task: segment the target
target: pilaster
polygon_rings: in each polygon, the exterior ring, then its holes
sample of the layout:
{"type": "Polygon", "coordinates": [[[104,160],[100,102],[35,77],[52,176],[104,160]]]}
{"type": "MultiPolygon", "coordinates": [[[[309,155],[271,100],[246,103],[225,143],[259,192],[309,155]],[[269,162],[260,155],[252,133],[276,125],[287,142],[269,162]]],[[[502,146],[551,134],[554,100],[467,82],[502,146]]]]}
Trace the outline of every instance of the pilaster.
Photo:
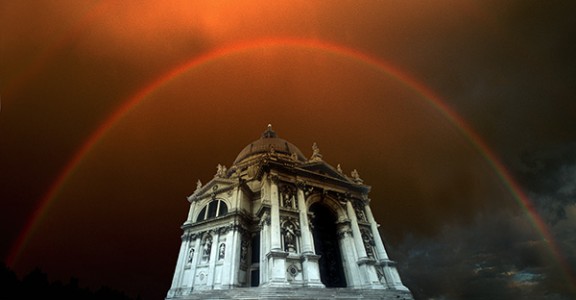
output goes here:
{"type": "Polygon", "coordinates": [[[378,275],[382,277],[379,281],[385,281],[385,283],[389,288],[408,291],[408,288],[404,286],[397,271],[395,262],[391,261],[388,256],[378,230],[378,226],[374,218],[370,207],[368,203],[365,206],[365,210],[368,220],[370,224],[373,237],[375,244],[378,260],[378,264],[374,267],[381,268],[381,273],[378,275]]]}
{"type": "Polygon", "coordinates": [[[308,217],[308,207],[306,207],[306,202],[304,193],[303,188],[304,183],[300,181],[297,185],[297,197],[299,212],[301,236],[302,245],[301,246],[301,252],[304,254],[309,253],[313,254],[314,252],[313,238],[308,217]]]}
{"type": "Polygon", "coordinates": [[[212,245],[209,257],[209,264],[207,278],[206,283],[207,287],[213,287],[214,283],[214,279],[216,271],[216,264],[219,245],[219,240],[220,236],[219,232],[215,232],[215,234],[211,237],[213,238],[212,243],[212,245]]]}
{"type": "Polygon", "coordinates": [[[280,208],[278,188],[278,176],[270,174],[268,179],[270,186],[270,202],[271,206],[270,211],[271,248],[271,250],[282,251],[281,242],[280,217],[280,208]]]}

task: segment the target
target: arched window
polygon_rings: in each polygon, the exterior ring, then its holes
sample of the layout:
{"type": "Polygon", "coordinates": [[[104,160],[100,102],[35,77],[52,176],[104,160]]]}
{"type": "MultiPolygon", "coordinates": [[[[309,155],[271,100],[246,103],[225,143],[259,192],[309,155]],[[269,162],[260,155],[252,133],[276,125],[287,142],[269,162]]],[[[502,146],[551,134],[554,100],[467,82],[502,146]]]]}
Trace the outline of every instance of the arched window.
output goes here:
{"type": "Polygon", "coordinates": [[[197,222],[198,222],[222,216],[227,214],[227,206],[225,202],[221,200],[213,200],[203,207],[199,214],[198,213],[197,222]]]}

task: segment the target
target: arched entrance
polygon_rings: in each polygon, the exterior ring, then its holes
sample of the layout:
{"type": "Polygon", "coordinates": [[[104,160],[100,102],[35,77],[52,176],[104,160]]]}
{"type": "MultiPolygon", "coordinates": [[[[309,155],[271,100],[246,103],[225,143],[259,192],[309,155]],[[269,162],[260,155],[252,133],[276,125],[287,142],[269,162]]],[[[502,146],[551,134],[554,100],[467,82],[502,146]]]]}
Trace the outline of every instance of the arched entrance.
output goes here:
{"type": "Polygon", "coordinates": [[[343,268],[341,255],[336,227],[336,217],[330,209],[321,203],[315,203],[310,206],[310,211],[313,212],[315,217],[312,219],[314,243],[316,254],[321,255],[319,262],[320,275],[322,283],[327,287],[346,287],[346,281],[343,268]]]}

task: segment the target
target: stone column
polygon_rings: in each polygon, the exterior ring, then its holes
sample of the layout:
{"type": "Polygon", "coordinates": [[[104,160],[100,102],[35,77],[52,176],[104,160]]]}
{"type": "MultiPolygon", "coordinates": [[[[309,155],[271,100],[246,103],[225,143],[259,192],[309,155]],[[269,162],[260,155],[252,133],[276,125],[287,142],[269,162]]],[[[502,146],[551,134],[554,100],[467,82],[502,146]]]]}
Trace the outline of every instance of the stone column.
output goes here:
{"type": "Polygon", "coordinates": [[[374,284],[379,282],[377,274],[374,264],[376,263],[374,259],[368,257],[362,236],[361,232],[359,228],[358,221],[356,214],[351,201],[347,201],[347,211],[351,221],[351,226],[355,244],[357,252],[359,257],[357,263],[359,267],[362,278],[363,286],[366,288],[382,288],[382,286],[378,284],[374,284]]]}
{"type": "Polygon", "coordinates": [[[209,289],[214,285],[214,280],[216,268],[215,267],[217,259],[218,251],[218,250],[220,243],[219,239],[220,235],[219,232],[215,232],[213,236],[212,237],[212,245],[209,258],[209,264],[206,284],[209,289]]]}
{"type": "Polygon", "coordinates": [[[188,247],[189,243],[187,234],[182,236],[182,241],[180,249],[172,283],[171,288],[168,293],[168,297],[172,297],[179,294],[182,286],[182,278],[184,274],[187,252],[188,247]]]}
{"type": "Polygon", "coordinates": [[[270,235],[271,249],[266,255],[268,263],[269,275],[269,285],[274,286],[287,286],[288,284],[286,276],[286,265],[285,263],[288,253],[283,250],[281,244],[280,217],[280,208],[278,188],[278,177],[275,175],[270,175],[269,179],[270,189],[270,235]]]}
{"type": "Polygon", "coordinates": [[[191,265],[189,281],[193,288],[195,284],[196,274],[196,272],[197,266],[202,257],[202,249],[200,249],[200,248],[202,237],[200,234],[193,234],[191,240],[192,238],[191,244],[193,240],[194,242],[194,247],[195,251],[193,257],[191,265]]]}
{"type": "Polygon", "coordinates": [[[197,201],[196,200],[192,200],[190,204],[187,220],[185,223],[185,224],[189,224],[194,222],[193,217],[197,203],[197,201]]]}
{"type": "Polygon", "coordinates": [[[395,262],[391,261],[388,256],[378,230],[378,226],[373,216],[371,209],[368,203],[365,206],[366,215],[371,227],[371,231],[374,239],[378,260],[377,268],[382,268],[383,278],[386,284],[389,288],[408,291],[408,288],[404,286],[397,271],[395,262]]]}
{"type": "Polygon", "coordinates": [[[306,206],[304,191],[302,190],[305,183],[299,182],[297,192],[297,198],[299,210],[300,225],[301,233],[301,238],[302,242],[301,247],[301,251],[304,255],[304,253],[314,253],[313,237],[311,232],[310,227],[308,216],[308,209],[306,206]]]}
{"type": "Polygon", "coordinates": [[[357,262],[357,254],[354,240],[352,236],[352,231],[349,225],[345,223],[343,225],[342,223],[338,225],[338,233],[343,265],[348,287],[353,288],[357,288],[362,287],[362,283],[360,271],[357,262]]]}
{"type": "Polygon", "coordinates": [[[352,233],[357,254],[358,254],[358,259],[362,260],[367,258],[367,254],[363,243],[362,236],[360,231],[356,214],[350,200],[346,201],[347,213],[351,223],[352,233]]]}
{"type": "Polygon", "coordinates": [[[260,285],[266,285],[269,281],[269,272],[268,263],[266,255],[270,250],[270,218],[269,213],[265,212],[262,216],[259,224],[260,228],[260,259],[259,257],[260,265],[260,285]]]}
{"type": "Polygon", "coordinates": [[[370,208],[368,204],[367,203],[364,207],[368,222],[370,223],[371,231],[374,239],[377,257],[380,260],[387,260],[388,258],[384,245],[382,241],[378,230],[378,226],[374,218],[370,208]]]}
{"type": "Polygon", "coordinates": [[[301,236],[302,267],[302,273],[305,286],[318,287],[325,287],[321,280],[318,260],[320,259],[320,256],[315,254],[314,249],[313,238],[308,217],[308,209],[306,205],[305,196],[303,191],[304,183],[302,182],[298,182],[297,197],[299,213],[301,236]]]}
{"type": "Polygon", "coordinates": [[[270,201],[271,209],[270,213],[271,247],[272,250],[277,250],[282,251],[281,241],[280,218],[280,208],[278,186],[278,179],[276,175],[269,175],[270,193],[270,201]]]}
{"type": "Polygon", "coordinates": [[[224,262],[223,262],[221,278],[221,284],[223,289],[227,289],[233,287],[234,283],[234,280],[237,275],[239,268],[235,267],[236,260],[236,256],[237,250],[240,246],[238,242],[235,237],[238,235],[236,230],[227,230],[230,228],[227,228],[225,247],[224,262]]]}

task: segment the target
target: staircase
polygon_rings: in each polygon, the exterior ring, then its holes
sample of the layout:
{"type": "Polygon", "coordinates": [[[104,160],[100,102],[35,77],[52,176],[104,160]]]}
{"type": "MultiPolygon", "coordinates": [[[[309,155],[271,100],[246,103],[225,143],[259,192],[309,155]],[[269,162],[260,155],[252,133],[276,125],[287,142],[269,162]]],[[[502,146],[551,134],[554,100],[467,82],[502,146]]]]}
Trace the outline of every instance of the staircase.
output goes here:
{"type": "Polygon", "coordinates": [[[240,299],[244,300],[267,299],[278,299],[285,300],[290,299],[339,300],[355,300],[359,299],[372,300],[412,300],[413,298],[410,292],[396,290],[382,289],[358,289],[336,288],[273,288],[260,287],[256,288],[238,288],[223,290],[212,290],[194,291],[189,295],[171,298],[171,299],[188,300],[227,299],[240,299]]]}

